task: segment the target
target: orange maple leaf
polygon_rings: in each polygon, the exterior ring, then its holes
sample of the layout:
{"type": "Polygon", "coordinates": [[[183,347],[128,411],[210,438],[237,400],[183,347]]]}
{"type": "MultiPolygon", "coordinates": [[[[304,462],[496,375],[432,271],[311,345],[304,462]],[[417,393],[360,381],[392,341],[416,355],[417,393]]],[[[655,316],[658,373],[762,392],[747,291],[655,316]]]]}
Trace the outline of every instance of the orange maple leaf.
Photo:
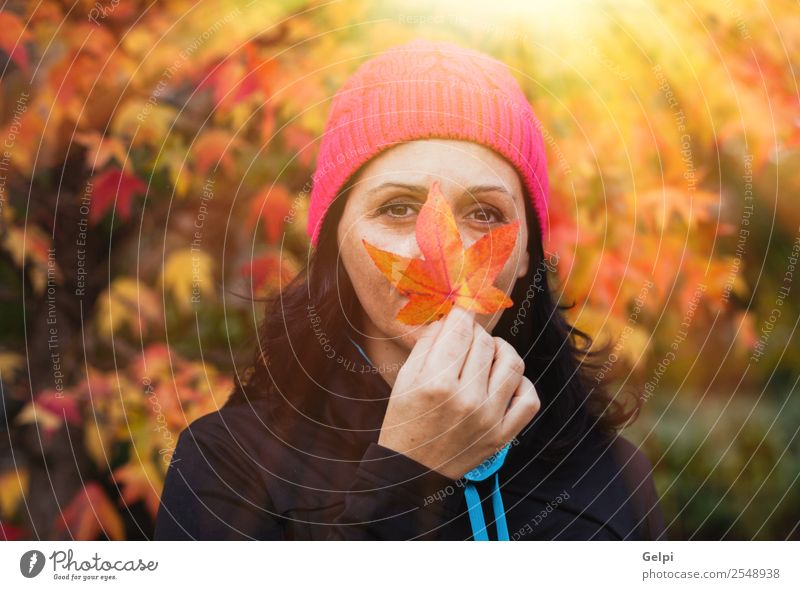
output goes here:
{"type": "Polygon", "coordinates": [[[513,250],[516,241],[519,221],[512,222],[494,229],[465,249],[451,208],[441,192],[439,182],[434,182],[416,221],[416,238],[423,258],[408,258],[382,250],[361,239],[376,266],[401,294],[409,297],[409,302],[398,312],[397,320],[409,325],[425,324],[443,317],[456,305],[476,313],[493,313],[514,304],[504,292],[494,287],[493,283],[513,250]]]}

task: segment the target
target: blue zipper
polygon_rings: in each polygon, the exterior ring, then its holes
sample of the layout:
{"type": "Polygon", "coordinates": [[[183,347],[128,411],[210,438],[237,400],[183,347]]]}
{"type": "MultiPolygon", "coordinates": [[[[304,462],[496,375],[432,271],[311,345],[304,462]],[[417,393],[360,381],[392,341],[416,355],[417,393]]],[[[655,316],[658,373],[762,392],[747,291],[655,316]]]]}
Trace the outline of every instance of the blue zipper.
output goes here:
{"type": "Polygon", "coordinates": [[[498,540],[505,541],[510,541],[502,498],[500,491],[498,470],[502,467],[511,444],[510,441],[497,453],[463,476],[467,481],[465,488],[465,494],[474,541],[489,541],[489,537],[482,510],[480,495],[474,483],[478,481],[482,481],[494,474],[494,480],[491,494],[498,540]]]}

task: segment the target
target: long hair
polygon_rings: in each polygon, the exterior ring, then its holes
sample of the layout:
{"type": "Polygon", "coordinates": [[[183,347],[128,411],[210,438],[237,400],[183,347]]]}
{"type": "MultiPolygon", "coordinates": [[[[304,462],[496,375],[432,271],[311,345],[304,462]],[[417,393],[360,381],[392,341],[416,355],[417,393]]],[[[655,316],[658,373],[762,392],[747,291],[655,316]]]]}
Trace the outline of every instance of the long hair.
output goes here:
{"type": "MultiPolygon", "coordinates": [[[[638,395],[631,395],[633,407],[624,399],[629,395],[611,396],[601,376],[604,358],[612,346],[612,341],[593,350],[592,337],[567,323],[562,313],[576,305],[557,305],[553,298],[548,273],[553,270],[543,251],[540,231],[530,199],[524,194],[528,233],[529,268],[525,276],[517,280],[511,295],[514,305],[504,311],[492,334],[506,339],[525,361],[525,375],[534,384],[541,401],[540,411],[516,438],[540,459],[557,462],[592,429],[608,439],[638,415],[642,402],[638,395]]],[[[307,267],[293,278],[280,292],[261,300],[265,305],[265,314],[258,331],[258,338],[251,364],[234,378],[235,387],[225,405],[233,405],[266,398],[270,427],[284,436],[290,436],[293,421],[302,415],[315,415],[327,398],[319,390],[332,363],[317,340],[324,333],[326,347],[335,350],[347,350],[348,318],[357,318],[361,308],[350,279],[339,259],[337,229],[348,195],[360,176],[361,168],[351,178],[331,205],[323,221],[317,246],[310,256],[307,267]]],[[[347,371],[354,387],[358,387],[359,373],[347,371]]]]}

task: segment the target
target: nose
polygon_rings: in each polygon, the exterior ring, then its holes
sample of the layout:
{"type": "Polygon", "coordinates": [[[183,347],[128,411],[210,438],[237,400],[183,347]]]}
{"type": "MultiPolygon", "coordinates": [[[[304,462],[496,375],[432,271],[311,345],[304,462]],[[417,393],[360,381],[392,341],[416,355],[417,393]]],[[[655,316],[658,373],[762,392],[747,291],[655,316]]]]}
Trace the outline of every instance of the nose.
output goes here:
{"type": "Polygon", "coordinates": [[[402,238],[402,243],[398,243],[398,249],[394,251],[400,255],[409,258],[421,258],[422,254],[416,239],[416,233],[415,232],[410,232],[402,238]]]}

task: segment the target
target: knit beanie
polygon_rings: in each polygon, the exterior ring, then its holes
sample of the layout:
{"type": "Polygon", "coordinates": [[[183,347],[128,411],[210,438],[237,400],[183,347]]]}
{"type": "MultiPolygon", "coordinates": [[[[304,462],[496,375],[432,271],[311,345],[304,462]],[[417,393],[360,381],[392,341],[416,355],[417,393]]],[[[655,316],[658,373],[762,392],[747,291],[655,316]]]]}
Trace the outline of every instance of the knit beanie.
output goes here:
{"type": "Polygon", "coordinates": [[[524,184],[537,216],[541,234],[546,242],[548,226],[548,180],[544,144],[539,124],[528,101],[518,84],[504,64],[482,53],[447,42],[419,39],[394,47],[363,63],[334,96],[316,162],[306,229],[315,247],[324,217],[329,207],[348,180],[362,165],[381,152],[404,141],[426,138],[454,139],[471,141],[493,149],[514,166],[524,184]]]}

